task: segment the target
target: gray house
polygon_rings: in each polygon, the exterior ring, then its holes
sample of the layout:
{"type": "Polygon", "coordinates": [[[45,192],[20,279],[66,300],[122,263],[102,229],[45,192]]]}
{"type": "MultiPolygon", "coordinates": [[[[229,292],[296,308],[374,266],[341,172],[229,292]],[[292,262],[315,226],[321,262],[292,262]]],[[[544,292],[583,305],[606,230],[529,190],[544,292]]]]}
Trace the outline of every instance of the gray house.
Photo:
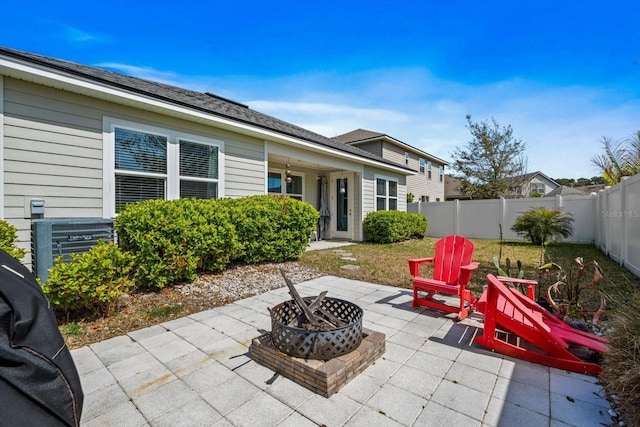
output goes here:
{"type": "Polygon", "coordinates": [[[30,229],[33,216],[31,200],[44,200],[44,218],[86,217],[113,218],[128,203],[148,199],[205,198],[240,197],[258,194],[284,194],[310,203],[327,215],[323,235],[328,238],[363,240],[362,220],[370,212],[381,209],[406,210],[406,178],[416,173],[409,165],[386,159],[354,146],[348,145],[253,110],[247,106],[209,93],[203,93],[119,74],[98,68],[35,54],[0,47],[0,212],[0,216],[18,228],[19,245],[28,249],[30,245],[30,229]],[[324,191],[326,203],[320,206],[324,191]]]}
{"type": "Polygon", "coordinates": [[[407,193],[414,194],[414,202],[445,201],[445,184],[444,179],[447,162],[388,135],[363,129],[356,130],[337,136],[333,139],[361,149],[391,161],[402,164],[409,168],[414,169],[417,173],[407,177],[407,193]]]}

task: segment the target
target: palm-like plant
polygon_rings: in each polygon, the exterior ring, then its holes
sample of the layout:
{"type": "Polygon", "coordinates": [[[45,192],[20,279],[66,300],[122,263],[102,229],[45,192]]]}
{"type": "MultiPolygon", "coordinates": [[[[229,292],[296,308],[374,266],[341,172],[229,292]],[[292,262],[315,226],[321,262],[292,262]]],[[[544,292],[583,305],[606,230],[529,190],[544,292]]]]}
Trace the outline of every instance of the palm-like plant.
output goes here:
{"type": "Polygon", "coordinates": [[[601,142],[606,153],[597,155],[592,158],[592,163],[602,170],[603,177],[608,185],[614,185],[618,183],[623,176],[632,176],[640,172],[640,131],[638,131],[630,137],[619,141],[614,141],[609,137],[603,137],[601,142]]]}
{"type": "Polygon", "coordinates": [[[568,237],[573,234],[573,229],[572,224],[574,219],[571,213],[561,211],[560,209],[548,209],[544,207],[533,207],[517,218],[511,229],[520,235],[531,240],[532,243],[540,246],[540,265],[544,260],[544,246],[547,240],[557,236],[568,237]]]}
{"type": "Polygon", "coordinates": [[[540,245],[544,245],[548,238],[558,236],[567,237],[571,236],[573,232],[572,223],[574,219],[571,213],[565,212],[558,209],[550,210],[544,207],[534,207],[527,211],[517,218],[512,228],[512,230],[525,237],[529,238],[533,244],[540,245]]]}

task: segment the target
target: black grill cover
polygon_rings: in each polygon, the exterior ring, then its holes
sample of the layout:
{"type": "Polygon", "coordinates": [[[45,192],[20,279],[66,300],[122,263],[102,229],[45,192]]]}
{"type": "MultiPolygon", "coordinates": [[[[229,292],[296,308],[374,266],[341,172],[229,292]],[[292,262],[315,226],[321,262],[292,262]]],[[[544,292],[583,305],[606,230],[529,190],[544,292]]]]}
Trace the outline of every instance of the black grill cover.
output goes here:
{"type": "Polygon", "coordinates": [[[79,426],[83,400],[83,394],[78,374],[70,353],[59,331],[55,317],[45,297],[31,272],[18,261],[0,250],[0,426],[79,426]]]}

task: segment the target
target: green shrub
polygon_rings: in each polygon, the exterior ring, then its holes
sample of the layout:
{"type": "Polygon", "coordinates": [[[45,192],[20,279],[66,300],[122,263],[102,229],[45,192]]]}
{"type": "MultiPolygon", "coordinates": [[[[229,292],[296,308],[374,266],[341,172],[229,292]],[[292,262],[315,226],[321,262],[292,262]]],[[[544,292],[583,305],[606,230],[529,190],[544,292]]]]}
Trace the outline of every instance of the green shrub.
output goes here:
{"type": "Polygon", "coordinates": [[[136,283],[141,287],[161,288],[174,283],[195,280],[197,270],[222,271],[229,261],[238,255],[241,248],[233,225],[230,221],[229,211],[224,203],[214,200],[179,199],[170,201],[160,200],[151,200],[128,205],[116,218],[114,225],[119,237],[120,244],[134,255],[136,267],[136,283]]]}
{"type": "Polygon", "coordinates": [[[222,201],[230,210],[231,219],[234,224],[240,242],[243,248],[242,253],[237,256],[236,260],[246,263],[273,262],[280,262],[295,259],[304,252],[309,242],[309,237],[316,228],[319,215],[316,209],[309,204],[289,197],[270,195],[259,195],[238,199],[229,199],[222,201]]]}
{"type": "Polygon", "coordinates": [[[12,225],[7,222],[7,221],[0,219],[0,249],[1,249],[14,258],[19,260],[23,258],[26,252],[25,249],[16,247],[14,243],[17,237],[17,229],[12,225]]]}
{"type": "Polygon", "coordinates": [[[367,240],[379,243],[391,243],[403,241],[412,238],[423,238],[427,229],[427,218],[421,214],[397,211],[376,211],[368,214],[365,218],[363,223],[363,227],[367,240]]]}
{"type": "Polygon", "coordinates": [[[543,246],[548,238],[552,238],[556,236],[568,237],[573,234],[572,223],[574,219],[571,213],[564,212],[559,209],[550,210],[544,207],[533,207],[517,218],[511,229],[520,235],[529,239],[535,245],[543,246]]]}
{"type": "Polygon", "coordinates": [[[130,275],[133,265],[133,257],[128,253],[119,249],[115,244],[100,242],[86,253],[78,254],[71,254],[70,262],[63,262],[61,257],[57,258],[53,267],[49,268],[49,280],[41,286],[53,309],[76,314],[108,315],[114,308],[118,298],[129,291],[133,284],[130,275]]]}

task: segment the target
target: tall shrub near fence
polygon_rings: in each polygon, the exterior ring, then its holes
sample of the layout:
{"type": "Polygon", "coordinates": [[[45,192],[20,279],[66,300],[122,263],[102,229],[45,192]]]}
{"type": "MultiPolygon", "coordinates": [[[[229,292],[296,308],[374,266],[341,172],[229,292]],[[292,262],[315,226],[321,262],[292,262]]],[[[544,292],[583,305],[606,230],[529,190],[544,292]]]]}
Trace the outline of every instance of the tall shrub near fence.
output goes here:
{"type": "Polygon", "coordinates": [[[403,241],[412,238],[423,238],[427,229],[427,218],[421,214],[397,211],[376,211],[368,214],[363,221],[363,227],[367,240],[378,243],[391,243],[403,241]]]}

